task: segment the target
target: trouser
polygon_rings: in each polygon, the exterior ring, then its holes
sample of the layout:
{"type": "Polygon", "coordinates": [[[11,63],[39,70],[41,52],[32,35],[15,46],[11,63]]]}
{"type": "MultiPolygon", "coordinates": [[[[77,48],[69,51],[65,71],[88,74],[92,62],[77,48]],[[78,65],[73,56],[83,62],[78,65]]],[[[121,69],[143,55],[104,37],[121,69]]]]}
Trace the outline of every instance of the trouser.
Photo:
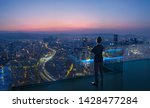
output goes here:
{"type": "Polygon", "coordinates": [[[102,83],[103,85],[103,62],[94,62],[94,66],[95,74],[95,83],[98,83],[99,81],[99,76],[98,72],[100,72],[101,85],[102,83]]]}

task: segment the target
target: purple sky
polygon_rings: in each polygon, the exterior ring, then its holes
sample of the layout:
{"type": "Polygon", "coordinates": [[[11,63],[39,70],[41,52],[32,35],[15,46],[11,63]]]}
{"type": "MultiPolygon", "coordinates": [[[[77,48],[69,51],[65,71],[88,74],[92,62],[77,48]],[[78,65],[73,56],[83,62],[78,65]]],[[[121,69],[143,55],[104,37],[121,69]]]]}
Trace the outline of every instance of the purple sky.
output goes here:
{"type": "Polygon", "coordinates": [[[0,31],[78,31],[83,32],[81,31],[96,32],[105,32],[109,33],[113,32],[120,33],[125,33],[146,34],[150,34],[150,0],[0,0],[0,31]]]}

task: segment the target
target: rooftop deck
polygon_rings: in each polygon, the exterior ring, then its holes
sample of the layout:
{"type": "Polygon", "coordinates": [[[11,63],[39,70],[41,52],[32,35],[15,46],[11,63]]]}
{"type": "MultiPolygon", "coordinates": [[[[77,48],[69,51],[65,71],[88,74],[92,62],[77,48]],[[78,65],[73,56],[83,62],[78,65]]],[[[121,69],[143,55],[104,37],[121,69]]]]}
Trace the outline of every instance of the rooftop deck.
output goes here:
{"type": "Polygon", "coordinates": [[[32,91],[36,90],[37,91],[73,91],[71,90],[76,91],[88,91],[103,90],[103,89],[106,90],[122,90],[122,75],[120,74],[105,74],[104,81],[104,87],[102,87],[101,88],[100,83],[98,88],[92,85],[91,83],[94,79],[94,76],[89,76],[77,78],[68,79],[64,80],[61,80],[53,82],[38,84],[25,86],[14,88],[12,89],[15,90],[32,91]],[[110,83],[111,81],[111,85],[110,83]]]}
{"type": "Polygon", "coordinates": [[[136,60],[132,61],[124,62],[123,67],[123,72],[114,72],[116,73],[110,72],[104,73],[104,82],[102,87],[100,83],[98,87],[96,87],[90,84],[94,80],[94,76],[88,76],[76,78],[69,79],[52,82],[37,84],[12,88],[12,90],[23,91],[98,91],[104,90],[102,91],[120,91],[124,90],[137,91],[141,90],[146,91],[150,90],[150,61],[149,59],[145,59],[143,60],[136,60]]]}

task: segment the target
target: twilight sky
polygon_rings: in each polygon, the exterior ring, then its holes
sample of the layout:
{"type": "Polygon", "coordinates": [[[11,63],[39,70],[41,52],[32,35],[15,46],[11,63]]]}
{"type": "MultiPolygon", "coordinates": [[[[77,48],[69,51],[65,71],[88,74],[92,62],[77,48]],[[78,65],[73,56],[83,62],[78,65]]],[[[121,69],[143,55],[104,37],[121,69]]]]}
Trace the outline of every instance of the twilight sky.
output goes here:
{"type": "Polygon", "coordinates": [[[0,0],[0,31],[77,31],[81,31],[102,32],[114,32],[123,33],[150,34],[150,0],[0,0]]]}

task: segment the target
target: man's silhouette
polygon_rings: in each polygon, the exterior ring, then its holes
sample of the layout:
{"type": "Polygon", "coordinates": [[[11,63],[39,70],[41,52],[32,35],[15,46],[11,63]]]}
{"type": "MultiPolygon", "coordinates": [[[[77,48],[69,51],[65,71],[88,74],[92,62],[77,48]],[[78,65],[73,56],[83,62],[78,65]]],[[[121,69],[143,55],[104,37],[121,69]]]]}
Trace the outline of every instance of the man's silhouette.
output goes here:
{"type": "Polygon", "coordinates": [[[94,52],[94,65],[95,77],[95,81],[91,83],[94,84],[92,85],[98,86],[99,79],[98,75],[99,77],[98,73],[98,69],[100,71],[101,83],[102,85],[103,83],[103,53],[102,55],[104,48],[102,44],[101,45],[102,39],[103,38],[99,37],[96,39],[97,44],[91,51],[93,54],[94,52]]]}

